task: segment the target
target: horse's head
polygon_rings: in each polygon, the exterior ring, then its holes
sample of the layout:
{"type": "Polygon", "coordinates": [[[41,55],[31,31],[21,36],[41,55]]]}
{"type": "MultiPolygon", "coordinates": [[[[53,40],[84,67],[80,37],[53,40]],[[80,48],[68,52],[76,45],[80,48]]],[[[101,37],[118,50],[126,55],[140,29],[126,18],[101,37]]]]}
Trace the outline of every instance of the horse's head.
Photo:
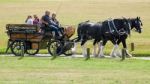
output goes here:
{"type": "Polygon", "coordinates": [[[135,28],[135,31],[141,33],[142,31],[142,27],[143,25],[141,19],[140,21],[140,17],[136,17],[138,18],[130,19],[131,23],[131,27],[132,29],[135,28]]]}

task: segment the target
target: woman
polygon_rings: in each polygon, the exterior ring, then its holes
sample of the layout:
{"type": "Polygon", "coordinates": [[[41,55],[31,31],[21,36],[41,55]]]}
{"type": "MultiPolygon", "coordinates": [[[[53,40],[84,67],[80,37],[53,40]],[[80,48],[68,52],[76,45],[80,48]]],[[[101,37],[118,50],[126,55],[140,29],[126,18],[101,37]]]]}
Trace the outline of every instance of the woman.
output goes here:
{"type": "Polygon", "coordinates": [[[34,24],[36,25],[39,24],[39,19],[37,15],[33,15],[34,18],[33,23],[34,24]]]}
{"type": "Polygon", "coordinates": [[[56,24],[59,25],[59,23],[57,19],[56,18],[56,14],[54,13],[53,12],[51,20],[56,24]]]}
{"type": "Polygon", "coordinates": [[[33,20],[31,15],[29,15],[25,21],[26,24],[29,24],[33,25],[33,20]]]}

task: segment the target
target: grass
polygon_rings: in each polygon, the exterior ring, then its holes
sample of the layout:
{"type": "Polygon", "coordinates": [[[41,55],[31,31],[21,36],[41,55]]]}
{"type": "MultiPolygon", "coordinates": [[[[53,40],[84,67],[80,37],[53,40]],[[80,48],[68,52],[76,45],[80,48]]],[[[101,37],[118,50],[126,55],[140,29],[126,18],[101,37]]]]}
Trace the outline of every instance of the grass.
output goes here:
{"type": "MultiPolygon", "coordinates": [[[[150,55],[150,47],[149,49],[150,43],[150,38],[149,40],[150,35],[149,31],[150,23],[149,25],[150,17],[149,18],[150,10],[150,1],[148,0],[128,0],[124,1],[120,0],[91,0],[75,0],[77,1],[71,0],[0,0],[0,11],[1,9],[0,18],[0,29],[1,27],[0,34],[0,53],[4,53],[5,49],[6,49],[7,41],[8,37],[5,32],[5,25],[9,23],[24,23],[25,18],[26,20],[27,15],[31,15],[36,14],[40,17],[43,15],[45,10],[49,10],[52,12],[56,12],[58,16],[58,18],[61,24],[66,25],[74,25],[76,28],[78,24],[79,23],[83,21],[90,20],[94,22],[101,21],[105,20],[111,17],[114,18],[123,17],[121,16],[128,17],[132,17],[141,16],[144,25],[143,28],[143,32],[144,33],[140,34],[133,32],[130,38],[128,38],[128,44],[132,42],[134,42],[136,46],[136,51],[135,49],[134,54],[139,55],[150,55]]],[[[110,53],[110,48],[112,48],[112,44],[110,42],[105,49],[106,49],[106,53],[110,53]]],[[[88,46],[91,47],[92,42],[88,42],[88,46]]],[[[72,37],[76,37],[76,33],[75,35],[72,37]]],[[[80,51],[77,52],[82,52],[79,48],[80,51]]]]}
{"type": "Polygon", "coordinates": [[[1,56],[0,59],[0,84],[149,84],[150,82],[150,71],[149,73],[150,67],[150,61],[142,60],[130,59],[126,59],[126,60],[122,62],[118,59],[98,59],[92,58],[88,61],[84,61],[84,58],[73,58],[75,59],[67,58],[60,58],[60,57],[54,60],[49,60],[52,58],[48,57],[26,57],[21,60],[18,60],[18,57],[1,56]]]}

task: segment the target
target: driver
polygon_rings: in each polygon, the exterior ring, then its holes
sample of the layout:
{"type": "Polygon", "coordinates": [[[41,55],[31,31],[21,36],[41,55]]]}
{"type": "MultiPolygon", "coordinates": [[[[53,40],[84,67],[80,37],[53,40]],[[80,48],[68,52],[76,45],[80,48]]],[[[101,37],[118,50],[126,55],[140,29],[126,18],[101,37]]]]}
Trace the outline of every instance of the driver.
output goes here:
{"type": "Polygon", "coordinates": [[[46,11],[44,16],[42,16],[41,21],[42,22],[41,27],[43,31],[44,29],[44,33],[46,31],[52,31],[53,36],[60,37],[62,36],[61,31],[60,33],[59,25],[52,21],[51,17],[50,16],[50,12],[48,11],[46,11]]]}

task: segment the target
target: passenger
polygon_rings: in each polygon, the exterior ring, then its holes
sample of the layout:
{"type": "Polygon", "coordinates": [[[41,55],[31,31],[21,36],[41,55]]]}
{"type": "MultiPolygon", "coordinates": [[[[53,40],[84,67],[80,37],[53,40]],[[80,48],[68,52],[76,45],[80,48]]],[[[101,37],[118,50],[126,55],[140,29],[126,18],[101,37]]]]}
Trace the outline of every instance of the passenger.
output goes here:
{"type": "Polygon", "coordinates": [[[33,24],[38,25],[39,23],[39,19],[37,15],[33,15],[34,18],[33,23],[33,24]]]}
{"type": "Polygon", "coordinates": [[[56,13],[53,13],[52,16],[52,21],[56,23],[55,24],[59,25],[59,22],[56,18],[56,13]]]}
{"type": "Polygon", "coordinates": [[[46,31],[55,31],[51,33],[54,34],[52,35],[58,37],[61,36],[63,35],[61,34],[59,29],[59,25],[56,24],[51,20],[50,13],[49,11],[46,11],[44,16],[42,16],[41,21],[42,23],[41,28],[46,31]]]}
{"type": "Polygon", "coordinates": [[[33,20],[31,15],[29,15],[25,21],[26,24],[29,24],[33,25],[33,20]]]}
{"type": "Polygon", "coordinates": [[[53,13],[52,16],[51,20],[52,22],[53,23],[58,26],[58,30],[60,31],[61,35],[63,35],[64,28],[60,26],[59,22],[56,18],[56,13],[53,13]]]}

